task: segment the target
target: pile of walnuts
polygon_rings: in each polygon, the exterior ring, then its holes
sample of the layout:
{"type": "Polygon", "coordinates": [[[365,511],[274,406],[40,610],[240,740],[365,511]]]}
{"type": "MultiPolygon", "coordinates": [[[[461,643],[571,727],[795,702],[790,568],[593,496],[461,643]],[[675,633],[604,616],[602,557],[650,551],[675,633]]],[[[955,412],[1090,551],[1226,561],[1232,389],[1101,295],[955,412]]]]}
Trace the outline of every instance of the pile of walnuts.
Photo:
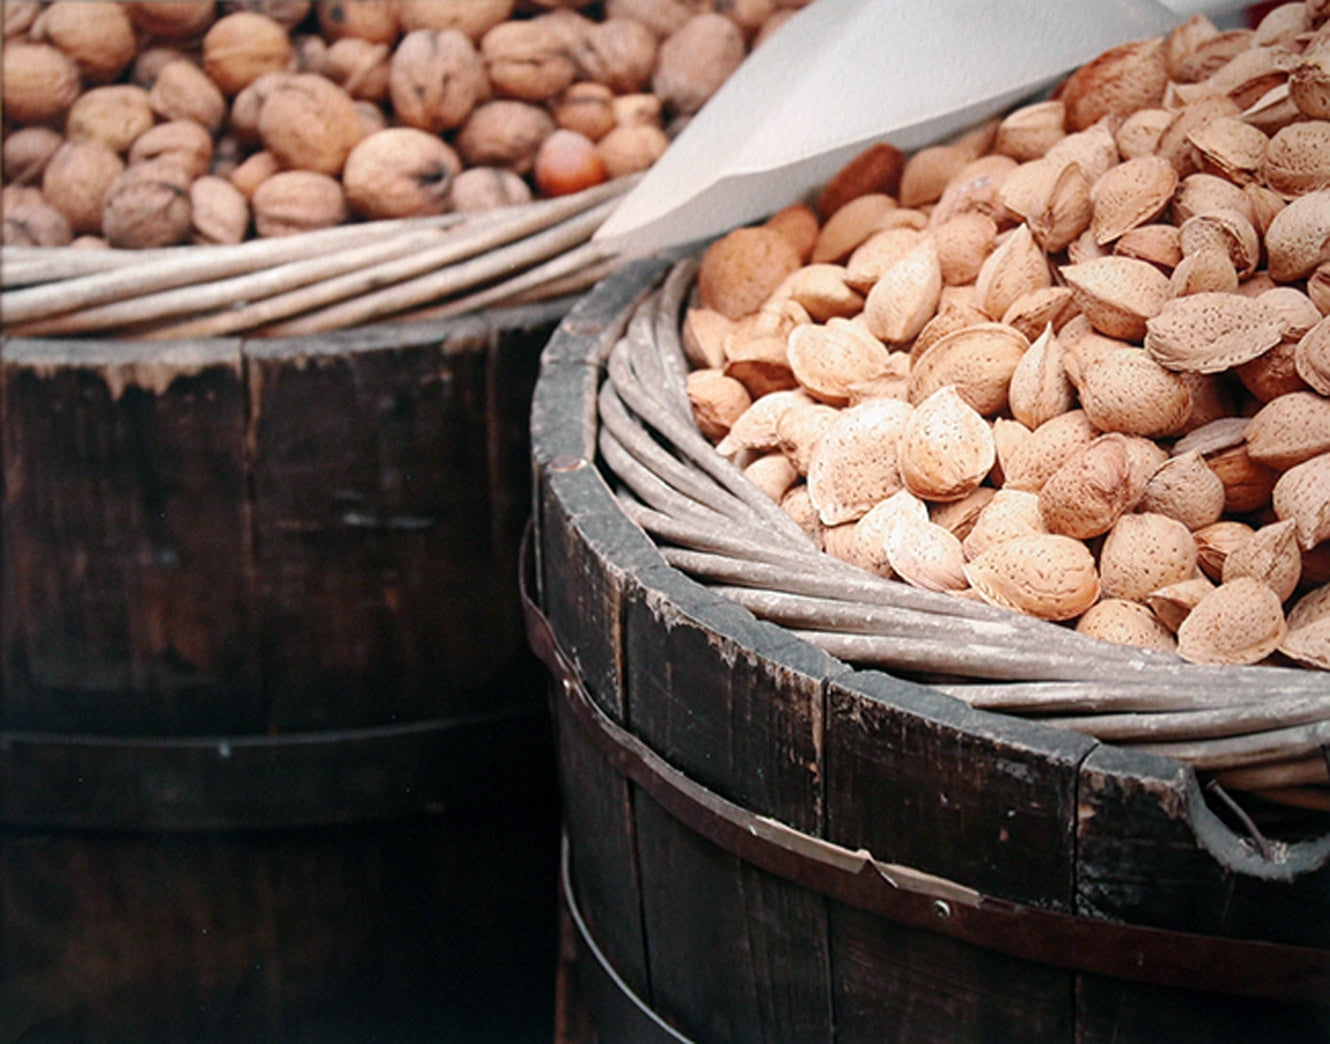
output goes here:
{"type": "Polygon", "coordinates": [[[572,192],[650,167],[674,135],[762,40],[806,0],[140,0],[4,0],[3,124],[3,241],[4,245],[157,247],[188,243],[231,243],[328,227],[357,219],[374,220],[486,209],[572,192]]]}

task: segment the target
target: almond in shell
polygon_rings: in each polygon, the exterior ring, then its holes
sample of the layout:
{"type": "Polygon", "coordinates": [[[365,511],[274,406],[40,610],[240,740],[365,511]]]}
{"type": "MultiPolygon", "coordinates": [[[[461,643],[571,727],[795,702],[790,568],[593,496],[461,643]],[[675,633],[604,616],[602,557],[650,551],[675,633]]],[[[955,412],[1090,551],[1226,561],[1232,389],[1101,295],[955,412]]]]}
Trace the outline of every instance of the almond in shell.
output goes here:
{"type": "Polygon", "coordinates": [[[1151,154],[1127,160],[1111,168],[1096,181],[1091,190],[1093,209],[1090,228],[1097,242],[1101,244],[1112,242],[1131,229],[1153,221],[1161,215],[1171,200],[1179,179],[1173,166],[1161,157],[1151,154]]]}
{"type": "Polygon", "coordinates": [[[1161,437],[1178,432],[1191,414],[1192,400],[1190,388],[1180,376],[1162,367],[1142,350],[1107,352],[1082,370],[1079,386],[1080,403],[1091,423],[1103,432],[1116,431],[1134,435],[1161,437]]]}
{"type": "Polygon", "coordinates": [[[1101,588],[1093,557],[1082,541],[1056,534],[1035,534],[1016,538],[992,546],[970,561],[965,570],[971,585],[986,602],[1047,620],[1069,620],[1080,616],[1098,600],[1101,588]]]}
{"type": "Polygon", "coordinates": [[[1122,599],[1106,598],[1088,609],[1077,622],[1075,628],[1078,633],[1120,645],[1164,651],[1175,651],[1176,640],[1172,632],[1164,626],[1147,605],[1122,599]]]}
{"type": "Polygon", "coordinates": [[[1100,580],[1105,596],[1142,602],[1153,590],[1188,579],[1195,573],[1198,553],[1196,542],[1189,529],[1179,521],[1160,514],[1133,512],[1121,516],[1106,535],[1099,557],[1100,580]]]}
{"type": "Polygon", "coordinates": [[[932,238],[926,238],[884,273],[868,294],[864,304],[864,313],[868,328],[875,336],[886,342],[900,344],[912,340],[936,312],[942,287],[942,277],[936,245],[932,238]]]}
{"type": "Polygon", "coordinates": [[[1283,326],[1277,310],[1259,300],[1252,300],[1236,294],[1200,293],[1170,300],[1147,322],[1144,343],[1146,351],[1161,365],[1172,370],[1207,373],[1220,371],[1255,358],[1279,343],[1283,335],[1283,326]]]}
{"type": "Polygon", "coordinates": [[[1251,459],[1283,472],[1297,464],[1330,450],[1330,399],[1311,391],[1297,391],[1279,396],[1266,404],[1251,418],[1246,429],[1247,450],[1251,459]]]}
{"type": "Polygon", "coordinates": [[[1224,510],[1224,487],[1222,481],[1208,466],[1198,451],[1192,450],[1172,457],[1150,476],[1137,506],[1137,510],[1161,514],[1176,519],[1190,530],[1196,530],[1219,520],[1224,510]]]}
{"type": "Polygon", "coordinates": [[[1178,627],[1178,653],[1183,659],[1197,663],[1236,665],[1257,663],[1269,656],[1283,643],[1288,630],[1279,597],[1265,583],[1250,577],[1240,577],[1215,588],[1198,602],[1178,627]]]}
{"type": "Polygon", "coordinates": [[[1063,266],[1061,272],[1077,304],[1096,330],[1110,337],[1138,342],[1145,335],[1148,321],[1162,311],[1171,295],[1168,278],[1150,263],[1125,257],[1109,256],[1078,264],[1063,266]]]}
{"type": "Polygon", "coordinates": [[[983,481],[996,462],[996,448],[991,428],[982,416],[960,398],[953,386],[947,385],[940,388],[918,404],[906,423],[899,442],[899,463],[901,476],[907,489],[927,501],[950,501],[963,497],[983,481]]]}
{"type": "Polygon", "coordinates": [[[1029,344],[1022,333],[1001,323],[990,322],[959,329],[934,343],[915,359],[908,381],[907,394],[911,403],[918,404],[943,385],[954,385],[961,398],[983,416],[991,416],[1005,410],[1008,400],[1008,388],[1011,376],[1029,344]]]}
{"type": "Polygon", "coordinates": [[[1226,555],[1221,572],[1221,580],[1226,583],[1241,576],[1249,576],[1266,583],[1277,595],[1282,604],[1292,596],[1300,581],[1302,560],[1296,537],[1296,524],[1292,519],[1262,526],[1226,555]]]}
{"type": "Polygon", "coordinates": [[[823,523],[832,526],[858,519],[877,503],[903,487],[898,465],[898,443],[912,409],[906,402],[894,399],[876,399],[843,410],[818,440],[809,460],[807,481],[810,495],[823,523]]]}
{"type": "Polygon", "coordinates": [[[1085,540],[1107,533],[1120,516],[1128,511],[1141,492],[1133,488],[1133,460],[1127,436],[1117,433],[1108,433],[1099,436],[1087,446],[1077,451],[1052,474],[1039,490],[1039,502],[1042,521],[1049,531],[1085,540]]]}
{"type": "Polygon", "coordinates": [[[926,519],[904,518],[888,530],[885,539],[885,548],[888,560],[896,575],[912,586],[939,592],[963,590],[969,586],[961,541],[950,531],[926,519]]]}
{"type": "Polygon", "coordinates": [[[1295,521],[1298,543],[1302,549],[1309,550],[1330,537],[1330,452],[1317,455],[1296,465],[1283,473],[1272,488],[1271,500],[1277,519],[1295,521]]]}
{"type": "Polygon", "coordinates": [[[786,347],[786,354],[790,368],[799,384],[815,398],[834,405],[845,405],[849,400],[851,387],[857,383],[871,380],[888,372],[891,363],[889,349],[861,326],[844,320],[798,326],[790,333],[786,347]]]}
{"type": "Polygon", "coordinates": [[[1330,669],[1330,585],[1323,585],[1309,592],[1293,605],[1287,616],[1288,632],[1284,642],[1279,647],[1281,652],[1302,664],[1323,669],[1330,669]]]}

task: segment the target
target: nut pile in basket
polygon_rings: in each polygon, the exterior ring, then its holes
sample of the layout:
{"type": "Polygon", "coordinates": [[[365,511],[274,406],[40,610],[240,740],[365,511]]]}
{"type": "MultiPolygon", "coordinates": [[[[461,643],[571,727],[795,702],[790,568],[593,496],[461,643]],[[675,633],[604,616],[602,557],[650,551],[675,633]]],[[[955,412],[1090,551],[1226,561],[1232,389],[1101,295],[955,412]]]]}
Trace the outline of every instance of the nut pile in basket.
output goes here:
{"type": "Polygon", "coordinates": [[[382,219],[486,209],[569,193],[650,167],[674,133],[759,43],[806,0],[213,0],[57,1],[5,0],[3,82],[4,150],[3,241],[5,245],[159,247],[185,243],[227,243],[325,228],[356,219],[382,219]]]}
{"type": "Polygon", "coordinates": [[[1119,643],[1172,650],[1193,663],[1283,662],[1330,668],[1330,149],[1330,4],[1311,2],[1274,7],[1255,27],[1222,31],[1199,15],[1163,38],[1132,42],[1099,55],[1043,99],[952,141],[905,156],[887,144],[871,147],[839,173],[815,202],[793,204],[760,226],[735,230],[706,249],[682,332],[691,365],[687,390],[699,428],[835,556],[911,584],[1007,607],[1119,643]]]}

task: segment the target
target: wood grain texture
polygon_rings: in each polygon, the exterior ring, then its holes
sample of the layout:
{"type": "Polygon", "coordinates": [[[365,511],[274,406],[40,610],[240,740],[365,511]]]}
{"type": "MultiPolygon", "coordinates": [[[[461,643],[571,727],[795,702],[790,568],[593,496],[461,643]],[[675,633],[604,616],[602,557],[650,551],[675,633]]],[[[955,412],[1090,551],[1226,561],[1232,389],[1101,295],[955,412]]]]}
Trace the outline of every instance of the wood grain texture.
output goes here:
{"type": "Polygon", "coordinates": [[[262,730],[265,720],[254,639],[245,456],[245,392],[239,341],[182,344],[168,357],[135,343],[14,341],[3,344],[4,545],[3,698],[0,719],[5,728],[111,734],[146,732],[174,735],[220,730],[262,730]]]}
{"type": "Polygon", "coordinates": [[[1247,938],[1259,938],[1323,948],[1330,947],[1330,921],[1319,913],[1330,909],[1330,837],[1277,848],[1274,860],[1263,857],[1257,846],[1223,823],[1204,801],[1195,778],[1177,762],[1103,746],[1085,761],[1083,777],[1077,865],[1078,906],[1083,913],[1150,925],[1247,938]]]}
{"type": "Polygon", "coordinates": [[[828,838],[849,847],[867,847],[877,859],[922,869],[992,895],[1067,911],[1075,907],[1075,816],[1079,763],[1096,743],[1077,734],[1041,729],[1020,721],[974,711],[929,689],[874,672],[861,672],[831,685],[827,724],[828,838]]]}
{"type": "Polygon", "coordinates": [[[1071,973],[988,951],[942,936],[904,927],[847,906],[831,904],[835,1011],[838,1042],[931,1042],[982,1037],[985,1041],[1046,1042],[1074,1040],[1075,1019],[1072,993],[1074,977],[1071,973]]]}

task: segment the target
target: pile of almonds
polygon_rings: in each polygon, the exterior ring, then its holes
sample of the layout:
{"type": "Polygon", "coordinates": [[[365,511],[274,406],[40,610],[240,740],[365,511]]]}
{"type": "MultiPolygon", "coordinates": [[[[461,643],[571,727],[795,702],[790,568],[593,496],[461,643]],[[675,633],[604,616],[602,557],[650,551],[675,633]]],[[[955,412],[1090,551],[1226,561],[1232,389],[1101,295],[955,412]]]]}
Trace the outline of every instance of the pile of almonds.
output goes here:
{"type": "Polygon", "coordinates": [[[792,204],[758,227],[736,229],[707,248],[681,334],[691,367],[687,389],[698,428],[792,515],[826,552],[883,576],[1061,622],[1109,642],[1174,651],[1188,662],[1231,664],[1279,662],[1330,668],[1330,2],[1310,0],[1272,8],[1254,28],[1223,30],[1197,15],[1166,36],[1114,47],[1071,75],[1050,95],[951,141],[905,156],[888,144],[873,146],[844,168],[814,201],[792,204]]]}
{"type": "Polygon", "coordinates": [[[680,128],[763,39],[808,0],[133,0],[3,0],[4,245],[158,247],[186,243],[231,243],[334,226],[354,219],[383,219],[489,209],[569,193],[650,167],[680,128]]]}

